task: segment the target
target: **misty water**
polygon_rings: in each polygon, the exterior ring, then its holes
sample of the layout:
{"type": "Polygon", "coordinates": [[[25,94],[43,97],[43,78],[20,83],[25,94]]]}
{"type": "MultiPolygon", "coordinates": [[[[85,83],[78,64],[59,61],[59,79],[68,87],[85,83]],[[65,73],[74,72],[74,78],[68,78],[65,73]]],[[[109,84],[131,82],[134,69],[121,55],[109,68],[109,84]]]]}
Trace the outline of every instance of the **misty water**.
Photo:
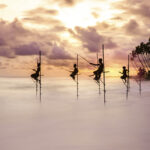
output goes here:
{"type": "Polygon", "coordinates": [[[150,82],[144,81],[142,83],[142,90],[140,96],[138,84],[134,81],[130,81],[130,86],[131,86],[127,99],[126,94],[126,88],[120,79],[116,78],[106,78],[106,103],[104,103],[103,87],[101,85],[101,92],[99,95],[99,89],[97,84],[91,79],[79,79],[79,98],[76,97],[76,83],[69,78],[43,78],[42,85],[42,99],[40,102],[39,95],[36,96],[35,84],[33,82],[30,78],[0,78],[0,150],[76,150],[150,150],[150,82]]]}

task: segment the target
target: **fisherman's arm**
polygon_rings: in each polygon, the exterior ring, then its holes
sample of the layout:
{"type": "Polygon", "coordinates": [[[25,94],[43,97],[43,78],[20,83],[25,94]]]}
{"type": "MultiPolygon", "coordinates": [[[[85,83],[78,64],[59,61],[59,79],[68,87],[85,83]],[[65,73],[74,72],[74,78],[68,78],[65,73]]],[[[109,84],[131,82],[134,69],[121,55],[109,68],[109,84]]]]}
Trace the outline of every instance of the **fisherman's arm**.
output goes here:
{"type": "Polygon", "coordinates": [[[90,63],[90,65],[97,66],[99,66],[99,64],[90,63]]]}

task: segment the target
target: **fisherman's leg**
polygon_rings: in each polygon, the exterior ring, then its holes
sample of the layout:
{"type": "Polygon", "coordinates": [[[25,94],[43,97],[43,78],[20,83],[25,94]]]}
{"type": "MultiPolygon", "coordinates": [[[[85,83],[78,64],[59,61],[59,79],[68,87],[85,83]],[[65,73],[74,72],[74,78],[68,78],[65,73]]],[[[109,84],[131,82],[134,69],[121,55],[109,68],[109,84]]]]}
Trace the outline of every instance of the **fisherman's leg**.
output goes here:
{"type": "Polygon", "coordinates": [[[123,79],[126,84],[126,76],[122,76],[122,81],[123,79]]]}
{"type": "Polygon", "coordinates": [[[96,73],[94,79],[95,80],[97,80],[98,77],[96,73]]]}
{"type": "Polygon", "coordinates": [[[100,80],[101,76],[101,74],[98,75],[98,80],[100,80]]]}
{"type": "Polygon", "coordinates": [[[127,80],[126,79],[125,77],[124,80],[125,84],[127,80]]]}
{"type": "Polygon", "coordinates": [[[94,79],[97,80],[97,70],[92,73],[95,75],[94,79]]]}
{"type": "Polygon", "coordinates": [[[101,78],[101,76],[102,72],[99,73],[99,78],[101,78]]]}
{"type": "Polygon", "coordinates": [[[31,77],[32,78],[35,80],[36,80],[36,74],[32,74],[31,77]]]}
{"type": "Polygon", "coordinates": [[[75,75],[73,75],[71,76],[74,81],[75,79],[75,75]]]}
{"type": "Polygon", "coordinates": [[[72,78],[73,74],[73,73],[71,73],[70,75],[72,78]]]}
{"type": "Polygon", "coordinates": [[[99,80],[100,78],[101,77],[97,74],[96,76],[95,74],[94,80],[99,80]]]}
{"type": "Polygon", "coordinates": [[[75,79],[75,74],[73,73],[69,75],[73,78],[72,79],[76,80],[75,79]]]}

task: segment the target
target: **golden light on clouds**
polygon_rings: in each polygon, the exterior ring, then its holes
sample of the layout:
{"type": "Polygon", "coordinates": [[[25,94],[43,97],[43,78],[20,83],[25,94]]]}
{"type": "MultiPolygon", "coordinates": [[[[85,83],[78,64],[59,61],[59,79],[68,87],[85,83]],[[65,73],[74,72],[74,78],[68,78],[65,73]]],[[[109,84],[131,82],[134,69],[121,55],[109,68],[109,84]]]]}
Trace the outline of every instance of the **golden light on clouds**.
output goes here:
{"type": "Polygon", "coordinates": [[[82,2],[73,7],[69,8],[59,8],[59,12],[58,19],[59,19],[67,26],[65,27],[72,28],[72,30],[75,26],[79,26],[83,27],[92,26],[96,24],[98,22],[108,21],[111,18],[117,14],[118,14],[122,11],[118,10],[115,10],[111,8],[111,2],[115,2],[114,1],[102,2],[97,2],[93,3],[92,1],[84,1],[86,2],[82,2]],[[92,12],[96,12],[97,16],[96,19],[94,16],[93,18],[92,12]]]}
{"type": "Polygon", "coordinates": [[[41,0],[1,0],[0,3],[3,3],[7,5],[7,6],[1,13],[1,17],[6,20],[11,20],[11,21],[15,18],[22,18],[23,16],[23,12],[28,10],[33,9],[39,6],[41,2],[41,0]]]}
{"type": "Polygon", "coordinates": [[[88,5],[86,8],[84,5],[84,3],[80,4],[79,4],[72,8],[65,8],[60,10],[60,13],[58,17],[65,25],[66,27],[70,28],[74,28],[76,26],[86,27],[89,26],[94,25],[96,22],[94,18],[92,16],[89,10],[89,9],[88,5]]]}
{"type": "MultiPolygon", "coordinates": [[[[106,44],[105,45],[107,52],[106,59],[111,75],[118,75],[118,71],[127,61],[127,55],[142,41],[148,39],[150,32],[148,24],[149,24],[149,11],[148,7],[143,6],[143,3],[135,0],[130,1],[128,0],[72,0],[70,1],[64,0],[0,0],[0,25],[1,29],[0,40],[0,56],[13,62],[15,67],[16,58],[22,57],[22,59],[31,58],[31,60],[33,55],[36,56],[39,50],[42,50],[44,54],[44,60],[47,61],[47,67],[55,70],[60,67],[70,67],[74,61],[75,53],[79,53],[87,59],[96,63],[94,56],[98,50],[98,45],[106,44]],[[132,7],[134,1],[136,7],[132,7]]],[[[9,68],[1,58],[0,67],[3,68],[9,68]]],[[[86,65],[83,63],[81,68],[84,70],[88,70],[86,65]]],[[[20,62],[19,68],[22,62],[18,59],[20,62]]]]}
{"type": "MultiPolygon", "coordinates": [[[[120,0],[109,0],[105,2],[103,1],[94,1],[96,2],[85,0],[87,1],[81,1],[81,3],[79,3],[72,7],[57,7],[53,4],[49,5],[45,5],[45,3],[41,0],[12,0],[2,0],[1,3],[4,3],[8,6],[5,8],[6,9],[1,11],[1,17],[5,19],[6,20],[11,20],[11,22],[14,18],[18,18],[20,19],[24,18],[24,13],[25,11],[34,9],[39,7],[43,7],[53,9],[53,8],[59,11],[59,14],[55,17],[64,23],[65,26],[72,29],[76,26],[86,27],[95,25],[98,22],[102,22],[107,20],[107,21],[115,15],[116,14],[121,12],[119,10],[111,9],[111,5],[112,1],[113,3],[118,1],[120,0]],[[94,18],[92,15],[92,11],[97,13],[98,18],[94,18]]],[[[43,28],[41,27],[49,28],[43,25],[37,25],[37,27],[34,23],[33,26],[35,28],[43,28]]],[[[30,27],[32,27],[31,23],[25,23],[30,27]]]]}

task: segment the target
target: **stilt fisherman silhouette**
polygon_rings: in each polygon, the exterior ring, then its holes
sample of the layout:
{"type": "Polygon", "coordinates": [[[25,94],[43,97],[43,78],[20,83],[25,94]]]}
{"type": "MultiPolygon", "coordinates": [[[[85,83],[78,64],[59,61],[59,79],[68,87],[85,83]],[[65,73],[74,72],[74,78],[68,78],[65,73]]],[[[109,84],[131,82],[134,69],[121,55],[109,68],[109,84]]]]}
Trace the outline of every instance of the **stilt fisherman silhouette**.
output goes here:
{"type": "Polygon", "coordinates": [[[104,65],[101,58],[100,57],[98,62],[100,62],[98,64],[90,63],[90,65],[97,66],[99,68],[97,70],[93,72],[94,77],[95,75],[94,80],[98,80],[97,81],[101,78],[101,75],[104,69],[104,65]]]}
{"type": "Polygon", "coordinates": [[[76,74],[77,76],[78,70],[77,65],[75,64],[73,65],[74,69],[70,75],[71,76],[74,81],[75,79],[76,74]]]}
{"type": "Polygon", "coordinates": [[[38,80],[40,73],[41,67],[41,63],[39,62],[37,62],[37,69],[34,69],[32,70],[36,72],[32,74],[31,73],[31,78],[32,78],[37,81],[39,81],[39,78],[38,80]]]}
{"type": "Polygon", "coordinates": [[[122,75],[120,78],[126,83],[127,80],[126,80],[128,76],[127,73],[128,71],[125,66],[121,67],[123,68],[122,72],[120,72],[122,75]]]}

